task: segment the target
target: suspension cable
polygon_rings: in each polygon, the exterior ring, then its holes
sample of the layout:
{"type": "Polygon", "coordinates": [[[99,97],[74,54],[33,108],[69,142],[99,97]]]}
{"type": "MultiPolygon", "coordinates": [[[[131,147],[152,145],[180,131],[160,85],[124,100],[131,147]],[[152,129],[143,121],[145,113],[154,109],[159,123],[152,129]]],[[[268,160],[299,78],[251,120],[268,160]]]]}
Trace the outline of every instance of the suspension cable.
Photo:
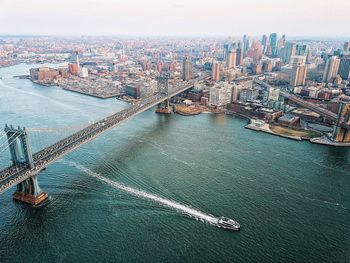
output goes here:
{"type": "MultiPolygon", "coordinates": [[[[17,135],[15,132],[11,137],[9,137],[7,141],[5,141],[2,145],[1,143],[0,148],[4,146],[7,142],[11,141],[14,136],[16,136],[13,140],[9,145],[13,143],[14,139],[15,141],[20,135],[21,137],[21,134],[17,135]]],[[[7,147],[6,148],[7,150],[7,147]]]]}

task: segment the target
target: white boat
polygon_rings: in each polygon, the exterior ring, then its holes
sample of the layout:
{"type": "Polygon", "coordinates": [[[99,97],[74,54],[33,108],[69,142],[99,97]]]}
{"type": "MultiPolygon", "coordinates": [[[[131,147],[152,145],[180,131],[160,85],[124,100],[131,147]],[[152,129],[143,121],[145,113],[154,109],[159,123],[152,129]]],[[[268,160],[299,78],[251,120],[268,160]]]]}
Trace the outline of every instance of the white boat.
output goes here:
{"type": "Polygon", "coordinates": [[[237,231],[240,230],[240,224],[236,221],[235,220],[224,217],[220,217],[217,223],[217,227],[221,228],[230,229],[228,230],[233,230],[237,231]]]}

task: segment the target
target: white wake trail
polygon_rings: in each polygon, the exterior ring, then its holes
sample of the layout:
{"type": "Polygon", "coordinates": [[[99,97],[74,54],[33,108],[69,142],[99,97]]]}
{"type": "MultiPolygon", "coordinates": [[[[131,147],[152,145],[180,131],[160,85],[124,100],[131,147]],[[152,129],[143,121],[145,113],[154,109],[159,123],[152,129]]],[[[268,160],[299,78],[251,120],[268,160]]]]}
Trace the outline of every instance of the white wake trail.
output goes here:
{"type": "Polygon", "coordinates": [[[176,202],[144,191],[129,187],[120,183],[118,183],[102,176],[83,166],[82,165],[72,161],[62,161],[65,163],[82,171],[86,173],[92,177],[97,179],[117,189],[122,190],[133,195],[141,198],[150,200],[171,208],[175,209],[175,210],[204,221],[211,224],[217,224],[218,218],[207,214],[198,210],[192,208],[185,205],[180,204],[176,202]]]}

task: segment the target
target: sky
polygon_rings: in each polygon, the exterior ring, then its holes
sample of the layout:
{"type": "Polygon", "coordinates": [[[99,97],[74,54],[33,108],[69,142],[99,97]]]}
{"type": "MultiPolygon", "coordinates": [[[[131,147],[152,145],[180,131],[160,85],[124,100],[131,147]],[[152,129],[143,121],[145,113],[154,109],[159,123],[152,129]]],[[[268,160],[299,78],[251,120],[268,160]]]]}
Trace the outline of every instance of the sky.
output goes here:
{"type": "Polygon", "coordinates": [[[0,34],[19,35],[110,35],[145,36],[237,36],[245,34],[254,36],[274,32],[291,36],[316,36],[339,37],[350,36],[350,20],[349,16],[350,0],[0,0],[0,34]]]}

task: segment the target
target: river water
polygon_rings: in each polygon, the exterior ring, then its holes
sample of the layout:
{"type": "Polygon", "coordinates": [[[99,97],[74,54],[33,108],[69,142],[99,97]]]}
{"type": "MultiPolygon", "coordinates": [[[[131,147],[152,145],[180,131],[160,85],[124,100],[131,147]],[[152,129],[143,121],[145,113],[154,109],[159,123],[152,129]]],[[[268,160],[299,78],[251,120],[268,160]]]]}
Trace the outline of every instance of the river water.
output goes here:
{"type": "MultiPolygon", "coordinates": [[[[50,200],[43,206],[34,208],[12,201],[13,188],[0,196],[0,262],[258,262],[350,262],[350,149],[335,148],[290,140],[245,129],[246,120],[234,116],[205,114],[191,117],[158,115],[151,109],[122,124],[53,164],[39,175],[40,187],[50,195],[50,200]],[[236,219],[241,225],[241,232],[226,231],[215,227],[215,221],[221,215],[236,219]]],[[[102,100],[52,87],[43,87],[24,80],[13,78],[14,75],[27,74],[31,65],[18,65],[0,70],[0,127],[9,124],[25,126],[30,129],[30,142],[34,152],[92,122],[129,106],[114,99],[102,100]]],[[[10,162],[8,149],[0,153],[0,167],[4,169],[10,162]]]]}

